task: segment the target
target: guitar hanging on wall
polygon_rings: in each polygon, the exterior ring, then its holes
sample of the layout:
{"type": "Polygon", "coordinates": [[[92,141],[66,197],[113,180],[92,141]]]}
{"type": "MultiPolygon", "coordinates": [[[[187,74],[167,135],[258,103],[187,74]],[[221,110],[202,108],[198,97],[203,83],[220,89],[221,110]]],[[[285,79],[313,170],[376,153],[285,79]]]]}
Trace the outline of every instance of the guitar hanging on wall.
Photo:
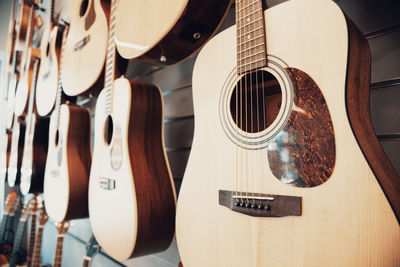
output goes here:
{"type": "Polygon", "coordinates": [[[62,221],[64,222],[59,222],[56,224],[57,228],[57,233],[58,231],[57,238],[56,247],[53,265],[51,266],[56,267],[61,267],[62,265],[62,256],[64,240],[65,235],[67,231],[70,226],[70,222],[68,221],[62,221]]]}
{"type": "Polygon", "coordinates": [[[369,117],[370,58],[368,44],[362,34],[332,0],[291,0],[263,11],[262,0],[236,0],[236,26],[224,31],[209,42],[198,55],[193,72],[193,91],[195,118],[195,135],[189,160],[181,188],[177,210],[177,243],[184,266],[319,266],[323,263],[338,266],[393,266],[399,263],[400,231],[396,214],[399,218],[399,179],[376,139],[369,117]]]}
{"type": "MultiPolygon", "coordinates": [[[[31,267],[40,267],[41,265],[41,253],[42,245],[43,231],[44,227],[48,220],[48,216],[47,214],[44,206],[42,206],[40,210],[39,221],[36,237],[35,236],[34,248],[32,256],[32,263],[31,267]]],[[[28,261],[28,266],[30,266],[29,263],[28,261]]]]}
{"type": "Polygon", "coordinates": [[[63,51],[65,44],[68,28],[67,26],[63,31],[63,40],[58,79],[58,84],[56,104],[50,120],[48,148],[44,180],[44,197],[46,210],[50,218],[57,222],[74,219],[88,217],[88,187],[89,171],[91,162],[90,145],[90,136],[91,130],[89,110],[73,104],[61,104],[62,84],[64,80],[63,73],[64,59],[65,55],[63,51]]]}
{"type": "Polygon", "coordinates": [[[171,244],[174,234],[175,190],[163,145],[163,104],[160,90],[155,86],[122,78],[114,79],[116,53],[114,39],[117,1],[111,1],[109,31],[104,89],[100,93],[96,103],[95,116],[95,128],[93,158],[91,168],[89,183],[89,210],[91,226],[96,239],[103,249],[111,256],[119,260],[164,250],[171,244]],[[116,208],[120,206],[124,209],[116,208]]]}
{"type": "Polygon", "coordinates": [[[168,1],[148,0],[144,1],[140,0],[118,0],[115,31],[117,48],[122,57],[146,62],[166,64],[173,64],[186,58],[203,46],[213,35],[219,27],[227,13],[231,4],[231,0],[176,0],[168,1]]]}

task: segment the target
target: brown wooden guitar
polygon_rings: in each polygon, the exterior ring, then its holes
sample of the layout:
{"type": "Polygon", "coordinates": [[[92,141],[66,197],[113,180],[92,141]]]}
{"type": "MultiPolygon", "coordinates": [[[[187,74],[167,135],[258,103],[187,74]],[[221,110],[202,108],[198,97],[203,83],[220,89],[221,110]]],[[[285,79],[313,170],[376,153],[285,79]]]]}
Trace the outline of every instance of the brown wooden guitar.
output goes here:
{"type": "Polygon", "coordinates": [[[34,247],[32,257],[31,265],[29,265],[29,256],[28,259],[28,266],[35,267],[40,267],[41,265],[41,253],[42,247],[43,231],[44,227],[48,220],[48,216],[47,214],[44,206],[42,206],[40,210],[39,219],[39,223],[34,243],[34,247]]]}
{"type": "Polygon", "coordinates": [[[59,61],[60,58],[63,27],[57,27],[57,26],[53,18],[54,0],[49,0],[47,4],[47,20],[45,29],[43,33],[40,46],[41,52],[40,66],[38,80],[38,84],[36,94],[36,107],[37,111],[40,116],[45,116],[49,114],[55,105],[57,93],[59,61]]]}
{"type": "Polygon", "coordinates": [[[231,4],[231,0],[177,0],[167,1],[149,0],[145,1],[139,0],[118,0],[116,19],[116,43],[118,51],[123,58],[134,58],[141,61],[153,63],[168,64],[173,64],[186,58],[203,46],[214,34],[223,20],[231,4]]]}
{"type": "Polygon", "coordinates": [[[117,1],[113,0],[111,4],[110,24],[108,44],[108,49],[104,88],[98,97],[95,113],[95,133],[94,148],[89,183],[89,210],[91,226],[97,241],[106,252],[113,257],[120,260],[164,250],[170,245],[174,235],[175,191],[163,144],[163,104],[160,90],[155,86],[122,78],[114,80],[114,70],[116,54],[114,43],[115,12],[117,1]],[[123,209],[115,208],[121,206],[125,207],[123,209]]]}
{"type": "Polygon", "coordinates": [[[33,111],[36,87],[37,87],[37,77],[38,73],[39,59],[36,59],[34,65],[34,75],[30,91],[28,109],[27,114],[25,118],[26,128],[24,140],[24,145],[22,162],[21,166],[20,187],[21,192],[24,196],[29,193],[43,193],[43,182],[45,169],[48,141],[49,118],[43,117],[38,117],[33,111]]]}
{"type": "MultiPolygon", "coordinates": [[[[90,138],[91,128],[90,115],[88,109],[82,108],[77,105],[69,104],[61,104],[62,84],[64,77],[62,76],[64,53],[62,53],[61,64],[59,71],[58,85],[56,106],[51,116],[49,130],[49,139],[44,181],[44,193],[46,210],[50,218],[57,222],[79,218],[83,218],[88,216],[88,183],[91,160],[90,145],[91,143],[90,138]]],[[[68,30],[64,30],[63,42],[65,43],[68,30]]]]}

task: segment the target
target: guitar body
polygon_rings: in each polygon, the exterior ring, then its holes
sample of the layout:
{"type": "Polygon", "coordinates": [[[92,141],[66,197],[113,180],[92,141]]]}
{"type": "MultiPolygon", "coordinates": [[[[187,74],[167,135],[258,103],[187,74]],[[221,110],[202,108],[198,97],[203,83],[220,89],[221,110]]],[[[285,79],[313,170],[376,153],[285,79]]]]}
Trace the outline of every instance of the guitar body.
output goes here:
{"type": "Polygon", "coordinates": [[[91,0],[87,1],[77,0],[71,0],[70,7],[71,12],[70,17],[71,22],[65,47],[63,63],[63,90],[67,95],[74,96],[81,94],[92,88],[102,88],[103,78],[102,74],[106,56],[107,38],[107,33],[108,27],[106,14],[104,10],[108,10],[107,4],[103,4],[100,0],[91,0]]]}
{"type": "Polygon", "coordinates": [[[27,65],[22,69],[24,70],[21,74],[20,80],[19,80],[15,95],[14,111],[15,115],[20,116],[26,116],[28,109],[28,101],[32,86],[34,75],[34,61],[38,58],[40,58],[40,50],[35,48],[29,48],[27,65]]]}
{"type": "Polygon", "coordinates": [[[89,208],[90,220],[94,235],[100,246],[106,250],[108,254],[119,260],[164,250],[169,246],[174,236],[175,191],[163,145],[163,109],[161,93],[157,87],[120,78],[114,81],[111,116],[112,120],[112,138],[108,145],[105,138],[105,127],[107,120],[105,113],[106,98],[105,89],[100,93],[96,106],[94,151],[89,183],[89,208]]]}
{"type": "Polygon", "coordinates": [[[46,211],[50,218],[57,222],[78,218],[83,218],[88,216],[87,198],[88,194],[88,186],[89,170],[91,161],[90,148],[90,115],[87,109],[84,109],[76,105],[70,105],[62,104],[60,111],[60,123],[58,132],[56,126],[57,114],[53,113],[50,120],[49,137],[49,141],[44,181],[44,195],[46,211]]]}
{"type": "Polygon", "coordinates": [[[215,32],[225,16],[229,8],[231,1],[227,0],[184,0],[162,1],[152,0],[148,1],[134,0],[120,0],[117,7],[116,26],[116,42],[118,50],[121,56],[125,58],[134,58],[145,62],[167,64],[172,64],[182,60],[189,56],[203,46],[215,32]]]}
{"type": "Polygon", "coordinates": [[[41,61],[38,78],[37,84],[36,99],[35,97],[37,111],[40,116],[45,116],[49,114],[53,108],[55,104],[57,94],[58,82],[58,77],[59,61],[61,49],[62,36],[63,32],[59,27],[55,26],[50,30],[48,26],[43,34],[41,45],[41,61]]]}
{"type": "Polygon", "coordinates": [[[20,182],[20,170],[22,163],[22,158],[24,145],[25,129],[26,128],[24,124],[20,124],[17,119],[14,119],[12,135],[10,155],[9,161],[7,169],[7,176],[8,186],[12,187],[20,182]]]}
{"type": "Polygon", "coordinates": [[[31,122],[30,121],[31,129],[26,129],[23,156],[21,170],[20,190],[23,195],[27,195],[29,193],[43,193],[43,182],[45,171],[46,158],[48,147],[49,122],[49,118],[43,118],[37,117],[34,113],[30,116],[31,122]]]}
{"type": "Polygon", "coordinates": [[[229,111],[229,99],[235,87],[236,51],[236,27],[231,27],[218,35],[206,45],[197,58],[193,75],[193,93],[195,113],[195,133],[192,149],[181,188],[177,209],[177,240],[181,258],[184,266],[395,266],[399,264],[400,228],[393,211],[353,134],[346,107],[346,90],[358,92],[369,89],[369,48],[355,28],[333,1],[292,0],[264,11],[268,57],[267,70],[275,75],[282,89],[282,106],[273,124],[260,133],[245,133],[238,129],[229,111]],[[270,209],[263,211],[256,207],[235,206],[233,196],[237,191],[268,195],[301,197],[301,204],[295,216],[286,216],[279,213],[289,211],[289,206],[274,206],[279,197],[269,202],[270,209]],[[249,141],[242,146],[252,146],[244,150],[234,143],[245,135],[249,141]],[[231,198],[223,199],[219,190],[229,190],[234,193],[231,198]],[[356,61],[361,66],[354,75],[348,71],[356,61]],[[272,131],[276,131],[268,142],[263,142],[272,131]],[[234,182],[237,176],[242,177],[242,184],[234,182]],[[355,87],[349,86],[353,80],[360,83],[355,87]],[[354,51],[359,57],[354,62],[352,57],[354,51]],[[283,118],[287,106],[288,118],[283,118]],[[229,208],[221,204],[229,201],[229,208]]]}

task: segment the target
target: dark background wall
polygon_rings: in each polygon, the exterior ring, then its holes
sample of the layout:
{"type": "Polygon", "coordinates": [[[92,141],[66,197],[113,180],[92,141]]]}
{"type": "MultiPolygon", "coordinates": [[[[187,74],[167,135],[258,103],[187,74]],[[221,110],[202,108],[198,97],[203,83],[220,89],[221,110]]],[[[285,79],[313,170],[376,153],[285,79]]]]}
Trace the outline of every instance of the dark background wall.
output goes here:
{"type": "MultiPolygon", "coordinates": [[[[400,18],[399,14],[400,6],[400,0],[337,0],[338,4],[363,32],[367,38],[370,46],[372,58],[371,114],[376,133],[384,149],[399,174],[400,172],[400,18]]],[[[192,70],[196,55],[174,66],[164,67],[130,61],[127,77],[133,78],[157,84],[162,90],[164,99],[165,129],[165,142],[167,153],[177,190],[179,190],[190,151],[193,135],[193,129],[194,121],[191,84],[192,78],[192,70]]],[[[85,252],[85,244],[92,233],[88,219],[74,221],[66,236],[64,247],[63,266],[80,266],[85,252]]],[[[175,241],[170,248],[165,252],[118,263],[112,260],[103,253],[95,257],[93,266],[177,266],[179,259],[175,241]]],[[[52,263],[55,249],[56,235],[54,224],[48,223],[45,229],[43,247],[43,263],[52,263]]],[[[11,0],[0,0],[0,50],[5,51],[11,0]]],[[[63,18],[68,19],[68,0],[56,1],[55,12],[63,18]]],[[[234,22],[234,11],[232,7],[221,29],[231,26],[234,22]]],[[[281,0],[266,0],[270,6],[284,2],[281,0]]],[[[91,99],[85,106],[91,107],[95,106],[95,99],[91,99]]],[[[82,104],[87,101],[79,100],[82,104]]]]}

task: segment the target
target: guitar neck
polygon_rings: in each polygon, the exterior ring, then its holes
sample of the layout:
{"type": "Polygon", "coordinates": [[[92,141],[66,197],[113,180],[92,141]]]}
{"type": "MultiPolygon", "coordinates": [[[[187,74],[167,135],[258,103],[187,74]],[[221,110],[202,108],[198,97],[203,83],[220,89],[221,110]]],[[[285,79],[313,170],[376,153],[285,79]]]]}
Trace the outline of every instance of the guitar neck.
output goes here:
{"type": "Polygon", "coordinates": [[[58,84],[56,101],[55,105],[56,119],[56,129],[60,128],[59,127],[60,115],[60,110],[62,95],[62,72],[63,74],[62,68],[64,60],[65,46],[67,39],[66,37],[69,29],[67,25],[65,25],[65,27],[63,31],[63,34],[61,48],[59,64],[58,73],[58,84]]]}
{"type": "Polygon", "coordinates": [[[15,215],[9,215],[7,220],[6,222],[4,235],[2,244],[9,244],[13,243],[14,236],[13,235],[14,223],[15,215]]]}
{"type": "MultiPolygon", "coordinates": [[[[32,257],[32,266],[40,266],[41,264],[41,255],[42,243],[43,231],[44,225],[39,225],[36,236],[34,246],[34,251],[32,257]]],[[[28,266],[30,266],[29,263],[28,266]]]]}
{"type": "Polygon", "coordinates": [[[28,253],[27,258],[28,266],[31,266],[34,250],[35,245],[36,227],[36,214],[32,214],[31,219],[30,235],[29,242],[28,253]]]}
{"type": "Polygon", "coordinates": [[[0,244],[3,244],[4,242],[4,236],[6,228],[7,222],[9,218],[9,215],[8,214],[4,214],[3,219],[0,225],[0,244]]]}
{"type": "Polygon", "coordinates": [[[25,230],[26,220],[24,220],[19,222],[17,230],[17,233],[15,237],[13,246],[12,253],[9,265],[11,266],[15,266],[18,259],[22,241],[25,230]]]}
{"type": "Polygon", "coordinates": [[[56,249],[55,254],[54,260],[53,267],[61,267],[62,259],[62,254],[64,238],[65,234],[58,234],[57,239],[56,249]]]}

